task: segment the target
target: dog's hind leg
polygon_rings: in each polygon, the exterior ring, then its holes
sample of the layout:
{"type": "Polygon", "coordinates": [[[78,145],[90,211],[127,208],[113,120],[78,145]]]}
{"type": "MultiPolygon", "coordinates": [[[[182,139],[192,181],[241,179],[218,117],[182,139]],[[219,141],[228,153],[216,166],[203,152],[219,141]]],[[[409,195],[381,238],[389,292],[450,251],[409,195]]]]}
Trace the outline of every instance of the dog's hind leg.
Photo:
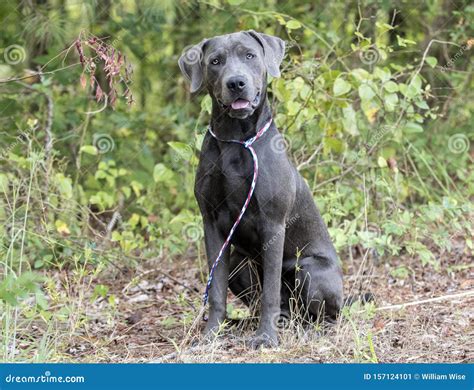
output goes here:
{"type": "Polygon", "coordinates": [[[306,313],[312,321],[318,321],[324,318],[330,321],[334,321],[339,313],[343,303],[343,288],[341,272],[337,265],[322,258],[316,257],[308,257],[298,260],[295,271],[295,282],[306,313]]]}

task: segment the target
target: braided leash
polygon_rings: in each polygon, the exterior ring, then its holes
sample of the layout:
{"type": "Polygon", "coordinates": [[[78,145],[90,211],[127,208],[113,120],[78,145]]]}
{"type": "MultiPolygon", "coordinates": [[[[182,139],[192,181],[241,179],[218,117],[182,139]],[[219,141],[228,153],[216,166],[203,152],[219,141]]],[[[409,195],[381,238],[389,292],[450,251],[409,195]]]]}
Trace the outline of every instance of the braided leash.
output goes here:
{"type": "Polygon", "coordinates": [[[270,118],[268,122],[258,131],[256,135],[245,141],[233,140],[223,140],[216,136],[212,130],[210,125],[208,129],[211,135],[217,140],[223,142],[237,143],[242,145],[249,150],[252,156],[254,164],[254,169],[252,183],[245,202],[242,208],[223,245],[220,250],[218,255],[211,268],[208,279],[204,295],[203,296],[203,307],[207,304],[209,292],[216,267],[220,261],[223,253],[229,244],[231,239],[243,216],[248,206],[254,191],[256,185],[258,173],[258,161],[257,154],[251,145],[266,132],[271,125],[272,119],[270,118]]]}

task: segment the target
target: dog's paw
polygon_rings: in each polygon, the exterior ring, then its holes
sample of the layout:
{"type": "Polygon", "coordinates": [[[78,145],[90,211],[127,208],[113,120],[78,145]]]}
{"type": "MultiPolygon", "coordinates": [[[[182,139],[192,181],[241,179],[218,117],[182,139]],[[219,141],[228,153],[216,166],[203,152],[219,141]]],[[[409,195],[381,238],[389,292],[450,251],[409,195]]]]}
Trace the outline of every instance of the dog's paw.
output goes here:
{"type": "Polygon", "coordinates": [[[250,341],[250,347],[255,350],[261,348],[274,348],[278,346],[278,338],[276,334],[269,335],[268,333],[262,333],[264,334],[259,334],[253,337],[250,341]]]}
{"type": "Polygon", "coordinates": [[[223,324],[219,325],[218,323],[216,324],[212,324],[208,323],[202,333],[201,342],[204,344],[209,344],[215,342],[219,337],[223,335],[223,330],[224,326],[223,324]]]}

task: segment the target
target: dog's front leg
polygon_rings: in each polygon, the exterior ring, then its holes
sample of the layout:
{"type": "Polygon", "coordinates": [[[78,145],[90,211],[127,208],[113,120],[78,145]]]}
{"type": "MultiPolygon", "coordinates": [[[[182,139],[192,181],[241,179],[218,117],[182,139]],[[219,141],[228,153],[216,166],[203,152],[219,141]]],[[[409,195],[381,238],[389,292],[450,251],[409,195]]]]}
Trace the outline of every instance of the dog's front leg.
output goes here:
{"type": "Polygon", "coordinates": [[[280,314],[281,288],[281,281],[285,225],[276,224],[264,232],[263,236],[265,245],[262,257],[263,259],[263,282],[261,304],[261,314],[259,327],[256,336],[252,339],[251,344],[254,349],[263,346],[269,347],[278,345],[278,331],[277,326],[280,314]]]}
{"type": "MultiPolygon", "coordinates": [[[[226,303],[229,272],[229,259],[230,249],[229,246],[223,252],[220,262],[215,269],[209,293],[209,312],[208,321],[204,331],[205,337],[211,338],[215,336],[219,329],[220,325],[224,322],[226,314],[226,303]]],[[[204,224],[204,228],[205,240],[209,272],[224,242],[224,238],[212,222],[204,224]]]]}

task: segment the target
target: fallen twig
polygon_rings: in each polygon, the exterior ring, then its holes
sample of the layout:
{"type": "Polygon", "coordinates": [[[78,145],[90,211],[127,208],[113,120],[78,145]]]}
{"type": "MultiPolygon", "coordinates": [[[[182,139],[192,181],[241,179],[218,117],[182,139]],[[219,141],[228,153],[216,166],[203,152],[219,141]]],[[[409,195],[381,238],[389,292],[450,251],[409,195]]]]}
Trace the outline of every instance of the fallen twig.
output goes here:
{"type": "Polygon", "coordinates": [[[470,296],[474,296],[474,290],[469,290],[471,291],[467,291],[460,293],[447,295],[415,301],[394,305],[390,305],[377,308],[376,311],[393,310],[397,310],[402,309],[406,307],[420,305],[420,304],[436,302],[447,300],[453,300],[461,298],[469,297],[470,296]]]}

